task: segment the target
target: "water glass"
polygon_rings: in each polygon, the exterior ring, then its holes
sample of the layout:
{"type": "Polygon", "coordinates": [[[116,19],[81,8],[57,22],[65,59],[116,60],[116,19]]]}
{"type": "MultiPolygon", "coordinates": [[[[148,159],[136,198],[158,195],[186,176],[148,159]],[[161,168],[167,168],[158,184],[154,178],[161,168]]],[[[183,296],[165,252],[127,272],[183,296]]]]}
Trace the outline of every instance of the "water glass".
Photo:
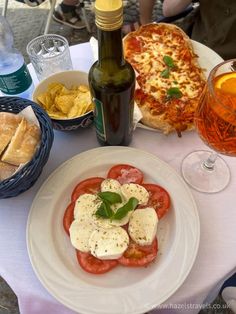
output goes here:
{"type": "Polygon", "coordinates": [[[49,76],[54,73],[67,70],[73,70],[72,64],[68,42],[64,37],[59,35],[53,34],[48,34],[37,37],[28,43],[27,48],[27,52],[30,58],[32,64],[36,73],[38,79],[41,80],[49,76]]]}

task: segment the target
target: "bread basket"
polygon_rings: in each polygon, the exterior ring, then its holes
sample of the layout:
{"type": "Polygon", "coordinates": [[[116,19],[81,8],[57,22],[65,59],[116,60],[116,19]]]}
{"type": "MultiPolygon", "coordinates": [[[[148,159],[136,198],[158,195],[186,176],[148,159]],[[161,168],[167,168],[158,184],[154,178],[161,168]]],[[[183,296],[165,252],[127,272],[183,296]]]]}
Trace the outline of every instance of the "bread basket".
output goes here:
{"type": "Polygon", "coordinates": [[[0,182],[0,199],[5,198],[14,197],[27,190],[34,184],[40,175],[44,166],[47,162],[53,141],[54,136],[52,126],[51,120],[47,114],[43,109],[33,102],[29,100],[16,97],[0,97],[0,111],[15,113],[19,112],[28,106],[31,106],[39,122],[41,130],[41,140],[38,148],[33,158],[21,169],[12,176],[11,177],[0,182]]]}

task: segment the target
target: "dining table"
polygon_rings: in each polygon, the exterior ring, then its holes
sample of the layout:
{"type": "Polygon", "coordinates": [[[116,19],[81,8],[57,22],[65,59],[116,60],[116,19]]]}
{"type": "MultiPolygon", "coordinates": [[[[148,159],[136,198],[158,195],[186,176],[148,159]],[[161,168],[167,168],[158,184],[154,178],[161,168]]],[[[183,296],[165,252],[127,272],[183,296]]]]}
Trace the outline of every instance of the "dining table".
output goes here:
{"type": "MultiPolygon", "coordinates": [[[[63,304],[46,289],[35,273],[31,264],[27,249],[26,236],[27,220],[32,203],[38,191],[48,177],[63,163],[74,156],[92,149],[100,147],[96,137],[94,124],[86,128],[81,128],[77,131],[65,132],[54,130],[54,140],[48,161],[36,183],[30,189],[15,197],[0,200],[0,274],[13,290],[18,299],[20,314],[71,314],[76,312],[63,304]]],[[[148,311],[152,313],[197,313],[204,308],[211,308],[211,303],[218,294],[223,282],[236,271],[236,234],[235,230],[236,212],[236,158],[223,156],[230,169],[231,177],[229,184],[222,192],[209,194],[199,192],[189,187],[196,204],[200,223],[200,237],[198,250],[192,267],[187,277],[178,289],[161,305],[148,311]]],[[[181,162],[188,153],[199,149],[210,150],[199,137],[196,131],[183,132],[181,138],[175,133],[166,135],[159,132],[139,127],[136,127],[130,147],[150,153],[166,163],[171,167],[181,176],[181,162]]],[[[94,60],[90,42],[71,46],[70,50],[74,69],[88,72],[94,60]]],[[[38,83],[33,67],[30,63],[28,66],[35,85],[38,83]]]]}

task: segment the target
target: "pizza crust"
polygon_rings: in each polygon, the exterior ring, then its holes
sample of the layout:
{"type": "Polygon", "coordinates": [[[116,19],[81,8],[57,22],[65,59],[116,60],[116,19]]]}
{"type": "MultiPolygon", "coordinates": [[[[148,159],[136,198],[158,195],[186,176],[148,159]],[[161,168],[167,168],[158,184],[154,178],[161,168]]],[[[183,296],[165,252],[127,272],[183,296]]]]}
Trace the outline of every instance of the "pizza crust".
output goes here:
{"type": "MultiPolygon", "coordinates": [[[[139,107],[143,117],[142,116],[141,122],[145,125],[152,128],[159,130],[165,134],[167,135],[170,133],[178,130],[168,123],[165,118],[165,114],[155,115],[151,114],[151,113],[148,106],[142,105],[144,106],[139,107]]],[[[188,124],[190,123],[186,124],[184,130],[181,131],[190,131],[195,129],[195,128],[194,124],[188,124]]]]}
{"type": "Polygon", "coordinates": [[[151,114],[151,113],[148,106],[146,105],[144,105],[140,107],[141,112],[143,117],[142,116],[141,122],[145,125],[152,128],[160,130],[165,134],[169,134],[171,132],[175,130],[170,124],[166,123],[164,114],[159,115],[155,115],[151,114]]]}

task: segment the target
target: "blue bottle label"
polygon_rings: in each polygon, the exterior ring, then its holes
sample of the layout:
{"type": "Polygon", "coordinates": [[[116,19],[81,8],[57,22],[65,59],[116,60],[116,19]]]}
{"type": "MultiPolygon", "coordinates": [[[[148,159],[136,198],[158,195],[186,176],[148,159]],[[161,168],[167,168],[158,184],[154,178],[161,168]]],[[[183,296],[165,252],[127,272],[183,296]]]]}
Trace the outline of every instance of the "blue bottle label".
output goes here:
{"type": "Polygon", "coordinates": [[[0,90],[5,94],[12,95],[16,95],[21,93],[28,89],[31,85],[32,83],[32,79],[28,70],[25,64],[23,64],[21,68],[14,72],[9,74],[4,75],[0,75],[0,90]]]}
{"type": "Polygon", "coordinates": [[[95,98],[94,97],[93,101],[95,105],[94,117],[94,121],[96,129],[97,137],[101,140],[105,142],[106,140],[106,134],[104,118],[103,106],[102,102],[95,98]]]}

